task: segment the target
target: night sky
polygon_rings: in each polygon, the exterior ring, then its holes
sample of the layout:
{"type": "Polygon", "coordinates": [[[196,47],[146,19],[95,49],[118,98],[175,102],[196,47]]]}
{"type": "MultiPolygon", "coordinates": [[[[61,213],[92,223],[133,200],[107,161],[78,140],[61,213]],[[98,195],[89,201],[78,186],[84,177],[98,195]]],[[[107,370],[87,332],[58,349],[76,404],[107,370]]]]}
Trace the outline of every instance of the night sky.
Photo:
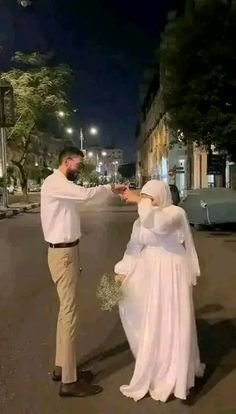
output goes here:
{"type": "Polygon", "coordinates": [[[167,12],[181,2],[176,0],[148,0],[140,2],[129,0],[34,0],[32,6],[24,8],[17,5],[17,0],[0,0],[0,44],[4,45],[0,53],[0,70],[8,69],[10,62],[10,58],[16,50],[31,51],[51,52],[55,61],[69,63],[75,72],[75,76],[71,96],[74,107],[78,109],[78,121],[84,125],[85,129],[91,125],[96,125],[100,132],[99,136],[102,143],[115,144],[125,150],[127,162],[134,159],[134,137],[135,125],[138,118],[139,102],[139,85],[142,78],[143,70],[152,64],[154,48],[158,47],[159,36],[165,24],[167,12]]]}

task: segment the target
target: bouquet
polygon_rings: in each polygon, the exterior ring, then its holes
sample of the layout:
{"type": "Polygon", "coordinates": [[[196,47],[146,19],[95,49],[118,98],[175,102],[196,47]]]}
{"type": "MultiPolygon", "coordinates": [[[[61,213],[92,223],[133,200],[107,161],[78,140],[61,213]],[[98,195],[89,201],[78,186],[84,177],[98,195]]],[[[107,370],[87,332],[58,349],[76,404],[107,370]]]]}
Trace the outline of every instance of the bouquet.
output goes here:
{"type": "Polygon", "coordinates": [[[107,310],[111,311],[113,307],[117,305],[121,299],[122,299],[123,295],[121,287],[122,283],[122,278],[117,277],[117,276],[118,275],[105,273],[102,277],[100,282],[99,283],[97,288],[96,295],[99,300],[101,304],[101,309],[103,310],[107,310]]]}

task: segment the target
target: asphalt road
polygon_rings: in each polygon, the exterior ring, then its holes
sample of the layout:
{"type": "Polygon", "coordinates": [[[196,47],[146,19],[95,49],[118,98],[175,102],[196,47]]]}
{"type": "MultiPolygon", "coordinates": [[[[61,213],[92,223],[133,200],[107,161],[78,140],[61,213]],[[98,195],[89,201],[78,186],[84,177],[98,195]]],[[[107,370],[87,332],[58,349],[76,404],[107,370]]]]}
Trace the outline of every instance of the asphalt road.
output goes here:
{"type": "Polygon", "coordinates": [[[194,413],[199,414],[236,414],[236,271],[236,233],[198,232],[195,236],[203,273],[194,292],[195,304],[197,313],[200,343],[202,358],[208,365],[207,373],[204,381],[200,382],[186,403],[174,400],[164,404],[155,402],[148,397],[138,403],[121,396],[118,387],[130,379],[133,367],[133,360],[127,345],[117,312],[101,312],[95,294],[96,285],[104,271],[112,270],[114,263],[121,258],[136,213],[122,210],[114,212],[91,212],[82,214],[83,236],[80,247],[83,270],[80,283],[80,332],[78,350],[81,362],[87,361],[98,375],[97,380],[104,388],[104,392],[97,396],[84,399],[61,399],[58,395],[59,385],[52,382],[50,377],[53,366],[56,319],[58,304],[55,290],[48,271],[46,261],[46,247],[43,241],[38,212],[34,211],[0,222],[0,410],[0,414],[139,414],[147,413],[174,414],[194,413]]]}

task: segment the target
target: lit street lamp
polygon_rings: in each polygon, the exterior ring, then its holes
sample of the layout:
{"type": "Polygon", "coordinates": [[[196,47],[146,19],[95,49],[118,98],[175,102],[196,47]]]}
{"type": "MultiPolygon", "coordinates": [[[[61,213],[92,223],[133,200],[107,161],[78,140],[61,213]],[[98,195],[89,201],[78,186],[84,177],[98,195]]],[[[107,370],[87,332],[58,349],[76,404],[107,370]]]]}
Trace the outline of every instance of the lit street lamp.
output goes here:
{"type": "Polygon", "coordinates": [[[117,180],[118,172],[118,167],[119,163],[116,159],[116,161],[113,161],[112,164],[114,167],[113,172],[114,170],[114,176],[115,182],[117,180]]]}
{"type": "Polygon", "coordinates": [[[107,156],[107,152],[106,151],[102,151],[102,156],[105,156],[103,157],[107,156]]]}
{"type": "Polygon", "coordinates": [[[73,135],[73,129],[70,127],[69,126],[66,130],[67,133],[71,135],[72,133],[73,135]]]}
{"type": "Polygon", "coordinates": [[[93,135],[97,135],[98,133],[98,129],[95,127],[91,127],[90,130],[90,134],[93,135]]]}
{"type": "Polygon", "coordinates": [[[58,115],[60,118],[64,118],[65,117],[65,113],[62,111],[60,111],[59,110],[58,115]]]}
{"type": "Polygon", "coordinates": [[[33,3],[29,0],[17,0],[19,5],[23,6],[21,7],[26,7],[31,5],[33,3]]]}

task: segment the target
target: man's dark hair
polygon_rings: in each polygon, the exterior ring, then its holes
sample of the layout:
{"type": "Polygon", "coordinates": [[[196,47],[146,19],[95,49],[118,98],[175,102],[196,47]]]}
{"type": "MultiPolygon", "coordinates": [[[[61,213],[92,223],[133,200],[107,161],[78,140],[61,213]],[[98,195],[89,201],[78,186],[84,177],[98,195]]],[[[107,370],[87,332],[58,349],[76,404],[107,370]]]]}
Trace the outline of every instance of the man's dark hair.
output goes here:
{"type": "Polygon", "coordinates": [[[59,165],[61,165],[64,159],[67,158],[75,156],[82,156],[80,157],[84,158],[84,153],[76,147],[71,146],[62,149],[59,154],[59,165]]]}

